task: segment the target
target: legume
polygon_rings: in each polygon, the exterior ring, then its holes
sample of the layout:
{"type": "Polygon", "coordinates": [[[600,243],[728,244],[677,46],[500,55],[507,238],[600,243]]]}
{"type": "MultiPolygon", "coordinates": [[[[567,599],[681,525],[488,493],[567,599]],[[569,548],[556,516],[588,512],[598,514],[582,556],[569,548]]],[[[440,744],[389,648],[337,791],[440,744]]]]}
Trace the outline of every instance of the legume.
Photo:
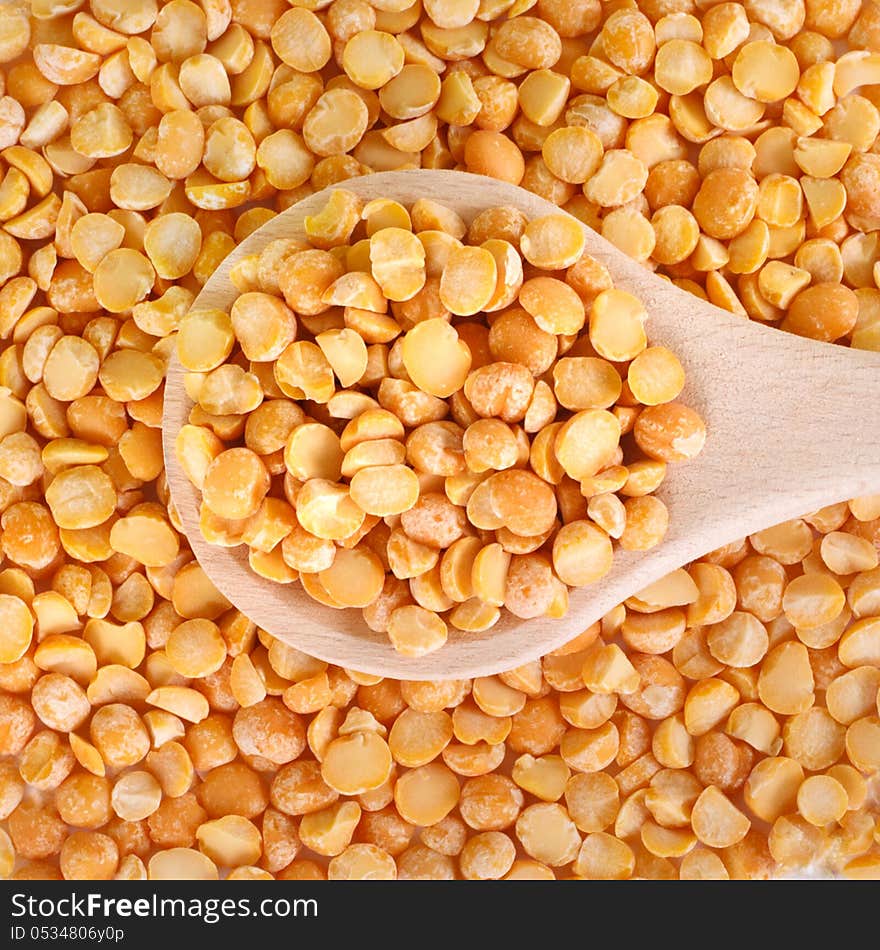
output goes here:
{"type": "MultiPolygon", "coordinates": [[[[0,646],[0,875],[17,877],[234,878],[411,877],[758,877],[791,872],[816,859],[847,877],[877,877],[876,807],[866,793],[878,772],[876,496],[864,497],[757,534],[690,565],[696,600],[620,605],[565,652],[483,683],[399,684],[321,665],[273,644],[210,586],[169,517],[156,447],[169,334],[210,374],[237,340],[248,359],[236,381],[271,383],[259,366],[292,343],[293,323],[276,286],[284,257],[307,250],[287,243],[237,273],[253,307],[274,306],[273,333],[254,341],[224,321],[189,326],[191,302],[220,259],[258,223],[303,195],[375,168],[462,167],[518,182],[557,203],[684,288],[791,333],[877,350],[877,11],[871,3],[711,4],[669,14],[662,4],[537,3],[536,7],[433,2],[409,7],[338,0],[318,10],[255,3],[61,4],[13,4],[0,27],[0,421],[3,633],[0,646]],[[591,692],[581,671],[600,672],[596,652],[614,644],[641,678],[634,692],[591,692]],[[386,741],[397,766],[377,789],[342,797],[321,778],[321,757],[337,782],[387,764],[386,741]],[[690,735],[684,703],[705,679],[727,683],[739,696],[726,718],[698,690],[688,707],[709,730],[690,735]]],[[[336,391],[324,405],[335,420],[391,406],[411,432],[373,428],[343,447],[343,468],[406,464],[444,478],[442,512],[463,508],[485,472],[520,471],[523,429],[532,444],[530,465],[567,510],[576,495],[546,433],[559,414],[611,409],[619,397],[606,366],[575,387],[567,360],[608,360],[630,337],[598,333],[598,350],[562,353],[559,332],[585,318],[610,281],[587,256],[549,276],[515,268],[526,221],[510,209],[493,209],[469,224],[415,205],[407,214],[424,250],[425,289],[377,313],[375,287],[342,283],[325,257],[327,285],[295,312],[300,339],[324,336],[246,419],[200,410],[182,436],[197,486],[229,442],[250,450],[274,476],[291,432],[304,423],[296,378],[323,396],[328,375],[360,368],[342,326],[364,339],[369,380],[387,377],[391,344],[418,324],[475,304],[458,290],[439,296],[443,264],[458,240],[489,252],[497,268],[487,343],[470,317],[452,318],[478,369],[492,361],[526,366],[532,387],[522,404],[486,432],[461,399],[437,422],[438,402],[415,403],[399,348],[392,361],[401,375],[374,396],[336,391]],[[341,325],[305,324],[325,306],[345,308],[341,325]]],[[[365,612],[381,630],[396,608],[450,601],[465,630],[481,622],[472,603],[503,607],[507,574],[545,578],[541,533],[524,538],[503,527],[473,557],[470,598],[453,602],[443,588],[438,549],[426,545],[420,504],[389,546],[399,570],[365,612]]],[[[588,517],[613,539],[616,492],[629,504],[621,544],[639,548],[664,525],[651,497],[667,471],[664,455],[606,467],[579,480],[588,517]]],[[[650,346],[615,371],[643,406],[677,399],[676,364],[650,346]]],[[[261,500],[249,528],[206,510],[203,524],[218,538],[267,547],[291,515],[273,496],[261,500]]],[[[294,570],[322,574],[343,547],[295,528],[281,541],[294,570]]],[[[318,251],[349,242],[352,207],[343,201],[308,225],[318,251]]],[[[341,542],[372,523],[334,501],[341,542]]],[[[353,241],[344,267],[370,268],[369,242],[353,241]]],[[[463,597],[462,572],[452,559],[446,585],[463,597]]]]}

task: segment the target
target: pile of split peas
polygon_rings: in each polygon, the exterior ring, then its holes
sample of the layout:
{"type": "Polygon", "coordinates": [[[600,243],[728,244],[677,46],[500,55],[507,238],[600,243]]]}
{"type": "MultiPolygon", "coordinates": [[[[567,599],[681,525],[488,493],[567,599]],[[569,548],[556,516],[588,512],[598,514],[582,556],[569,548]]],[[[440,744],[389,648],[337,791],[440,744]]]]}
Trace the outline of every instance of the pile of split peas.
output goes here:
{"type": "MultiPolygon", "coordinates": [[[[809,866],[856,879],[880,877],[880,566],[880,495],[826,507],[724,547],[626,601],[555,654],[496,676],[442,683],[389,681],[320,663],[258,630],[207,581],[169,511],[160,440],[163,376],[196,294],[220,261],[254,229],[305,195],[359,174],[404,167],[461,168],[516,182],[564,208],[662,276],[741,315],[828,343],[880,349],[880,2],[876,0],[416,0],[318,0],[297,7],[286,0],[12,0],[0,19],[0,841],[0,875],[22,878],[758,878],[797,873],[809,866]]],[[[244,415],[203,411],[200,425],[224,442],[244,415]]],[[[390,364],[394,343],[372,343],[390,364]]]]}
{"type": "MultiPolygon", "coordinates": [[[[252,571],[284,585],[299,581],[312,599],[335,608],[360,607],[368,627],[386,634],[402,655],[420,657],[445,645],[449,624],[467,633],[488,631],[500,618],[502,606],[517,618],[561,617],[567,612],[569,587],[593,585],[611,569],[613,538],[627,551],[645,551],[662,541],[669,520],[665,504],[651,495],[665,477],[666,464],[695,458],[705,443],[706,427],[696,412],[675,400],[684,386],[684,370],[670,349],[647,346],[646,310],[635,296],[615,288],[605,267],[585,252],[585,230],[575,218],[557,213],[529,220],[514,207],[489,208],[467,225],[457,213],[432,199],[420,198],[408,209],[393,199],[362,200],[339,188],[304,224],[307,240],[281,238],[234,264],[230,276],[239,293],[228,310],[192,308],[179,323],[177,350],[194,405],[176,440],[177,459],[200,495],[200,530],[208,542],[224,547],[247,544],[252,571]],[[620,437],[632,432],[634,445],[625,456],[620,437]],[[211,418],[227,419],[219,433],[211,418]]],[[[618,646],[609,645],[617,682],[633,670],[618,646]]]]}

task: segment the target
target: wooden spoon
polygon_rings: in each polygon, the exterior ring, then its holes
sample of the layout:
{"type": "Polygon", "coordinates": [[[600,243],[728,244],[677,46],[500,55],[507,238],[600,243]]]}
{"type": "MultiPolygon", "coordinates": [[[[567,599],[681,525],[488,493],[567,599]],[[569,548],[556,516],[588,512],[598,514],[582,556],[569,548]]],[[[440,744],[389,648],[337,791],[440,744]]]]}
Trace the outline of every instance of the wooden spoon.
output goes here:
{"type": "MultiPolygon", "coordinates": [[[[672,465],[658,495],[669,507],[670,525],[665,541],[647,553],[630,553],[616,548],[612,571],[595,585],[571,592],[569,613],[562,619],[521,621],[506,613],[497,625],[481,635],[450,630],[447,646],[423,658],[411,659],[397,655],[385,634],[370,631],[357,610],[335,610],[317,604],[297,585],[285,586],[260,578],[249,569],[245,546],[229,549],[206,544],[198,527],[199,496],[177,463],[173,444],[193,405],[183,387],[184,371],[174,356],[168,369],[163,424],[165,462],[171,495],[191,547],[210,579],[239,610],[268,632],[311,655],[365,673],[416,680],[436,680],[488,675],[522,665],[565,644],[618,604],[675,569],[727,543],[817,508],[880,490],[880,354],[826,345],[770,329],[715,307],[652,274],[586,227],[587,251],[608,266],[616,286],[636,294],[647,306],[649,342],[669,346],[680,358],[688,377],[681,400],[700,412],[708,426],[705,450],[691,463],[672,465]]],[[[556,206],[516,186],[463,172],[415,170],[373,174],[340,183],[366,200],[387,196],[408,205],[419,198],[432,198],[452,208],[468,221],[490,206],[515,205],[530,218],[560,211],[556,206]]],[[[203,288],[193,306],[228,309],[238,294],[227,276],[235,262],[281,237],[304,237],[302,219],[323,207],[330,190],[311,195],[248,236],[222,263],[203,288]]]]}

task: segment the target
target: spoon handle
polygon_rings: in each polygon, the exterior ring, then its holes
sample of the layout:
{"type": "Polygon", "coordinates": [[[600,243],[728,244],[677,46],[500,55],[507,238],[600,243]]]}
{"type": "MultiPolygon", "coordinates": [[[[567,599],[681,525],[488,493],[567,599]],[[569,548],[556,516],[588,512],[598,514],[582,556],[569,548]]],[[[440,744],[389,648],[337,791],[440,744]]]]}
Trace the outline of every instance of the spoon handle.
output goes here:
{"type": "Polygon", "coordinates": [[[763,412],[770,414],[774,424],[766,444],[780,459],[794,491],[815,489],[825,496],[837,492],[850,497],[880,491],[880,354],[832,347],[826,344],[806,343],[794,362],[788,357],[788,373],[780,376],[781,385],[774,394],[778,404],[761,398],[763,412]]]}
{"type": "Polygon", "coordinates": [[[688,369],[692,385],[682,396],[706,418],[709,435],[704,453],[688,465],[681,466],[670,481],[669,492],[675,495],[676,517],[669,534],[677,535],[676,525],[686,526],[691,536],[678,542],[701,547],[688,553],[689,558],[776,523],[859,495],[880,492],[880,354],[850,349],[796,337],[735,317],[721,316],[717,310],[698,301],[691,319],[663,320],[663,342],[701,364],[688,369]]]}

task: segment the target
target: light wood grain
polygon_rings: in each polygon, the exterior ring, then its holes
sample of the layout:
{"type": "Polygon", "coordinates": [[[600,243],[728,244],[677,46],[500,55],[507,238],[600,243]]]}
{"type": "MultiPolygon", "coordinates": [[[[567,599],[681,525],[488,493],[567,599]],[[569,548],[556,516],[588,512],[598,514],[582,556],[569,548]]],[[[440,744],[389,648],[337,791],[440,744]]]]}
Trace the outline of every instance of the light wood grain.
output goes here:
{"type": "MultiPolygon", "coordinates": [[[[182,386],[183,371],[175,356],[168,371],[163,424],[164,453],[171,495],[195,555],[218,588],[259,626],[311,655],[353,669],[389,677],[430,680],[487,675],[525,663],[563,645],[614,606],[667,573],[728,542],[822,506],[880,490],[880,355],[800,339],[720,310],[654,276],[586,227],[588,251],[608,266],[616,285],[641,297],[649,312],[649,341],[670,347],[680,357],[689,378],[681,399],[702,413],[709,431],[702,456],[689,464],[672,466],[659,494],[670,509],[670,531],[662,544],[645,554],[616,550],[613,569],[599,584],[573,592],[565,619],[520,621],[508,616],[483,635],[451,631],[446,647],[421,659],[407,659],[395,653],[385,635],[370,631],[356,610],[337,611],[316,604],[297,586],[282,586],[255,576],[248,567],[245,547],[228,549],[207,545],[198,529],[198,494],[175,461],[174,441],[192,406],[182,386]]],[[[343,183],[365,199],[388,196],[407,204],[422,196],[442,201],[469,221],[482,210],[499,205],[515,205],[531,218],[560,209],[515,186],[458,171],[406,171],[374,174],[343,183]]],[[[305,199],[249,236],[218,268],[200,294],[194,306],[228,309],[237,293],[227,276],[233,263],[280,237],[303,237],[302,220],[324,205],[327,191],[305,199]]]]}

